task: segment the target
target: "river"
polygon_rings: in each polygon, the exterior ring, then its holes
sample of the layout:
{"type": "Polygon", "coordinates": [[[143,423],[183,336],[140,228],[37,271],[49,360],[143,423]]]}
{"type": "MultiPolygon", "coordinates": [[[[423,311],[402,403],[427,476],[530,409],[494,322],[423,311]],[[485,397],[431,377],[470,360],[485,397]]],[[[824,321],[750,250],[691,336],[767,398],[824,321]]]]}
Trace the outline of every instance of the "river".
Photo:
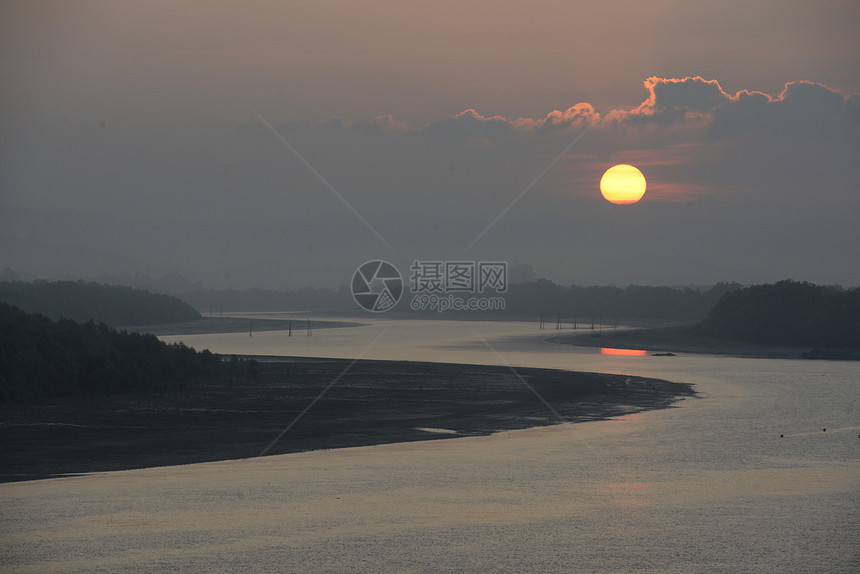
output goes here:
{"type": "Polygon", "coordinates": [[[0,485],[1,568],[17,572],[266,572],[860,572],[860,363],[697,356],[616,355],[544,342],[555,330],[538,331],[534,323],[369,319],[362,327],[286,332],[282,331],[161,337],[221,353],[311,356],[496,364],[632,374],[694,384],[698,395],[669,408],[606,421],[552,426],[481,437],[386,445],[108,473],[0,485]]]}

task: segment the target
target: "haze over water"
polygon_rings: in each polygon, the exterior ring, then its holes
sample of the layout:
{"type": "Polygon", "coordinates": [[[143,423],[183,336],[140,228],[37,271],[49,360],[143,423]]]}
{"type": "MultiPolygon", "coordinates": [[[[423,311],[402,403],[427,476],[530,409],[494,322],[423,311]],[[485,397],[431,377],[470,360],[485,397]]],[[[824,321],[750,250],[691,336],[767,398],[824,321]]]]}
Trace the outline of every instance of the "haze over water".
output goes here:
{"type": "Polygon", "coordinates": [[[502,364],[627,373],[693,383],[699,395],[671,409],[641,413],[608,421],[538,428],[490,436],[326,451],[1,485],[3,568],[25,572],[270,571],[343,572],[533,571],[538,572],[855,572],[860,566],[860,444],[857,405],[860,365],[846,362],[750,359],[709,356],[611,356],[542,342],[552,332],[522,323],[380,320],[363,327],[302,332],[183,336],[184,342],[221,352],[330,356],[502,364]]]}

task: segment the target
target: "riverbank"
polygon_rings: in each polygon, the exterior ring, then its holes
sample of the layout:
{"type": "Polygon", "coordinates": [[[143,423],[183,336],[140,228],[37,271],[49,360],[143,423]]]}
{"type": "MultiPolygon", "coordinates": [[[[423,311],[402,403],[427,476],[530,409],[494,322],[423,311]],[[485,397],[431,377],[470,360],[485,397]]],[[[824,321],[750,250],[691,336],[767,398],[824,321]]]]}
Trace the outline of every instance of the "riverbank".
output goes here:
{"type": "Polygon", "coordinates": [[[224,317],[204,316],[199,319],[176,323],[168,323],[153,325],[123,326],[124,330],[159,336],[172,335],[185,335],[235,333],[248,333],[252,336],[253,332],[279,331],[292,332],[296,335],[312,334],[313,330],[362,326],[362,323],[336,320],[326,320],[312,319],[300,316],[290,319],[278,319],[228,316],[224,317]]]}
{"type": "Polygon", "coordinates": [[[0,426],[0,482],[28,480],[72,474],[256,457],[262,453],[277,454],[398,442],[483,435],[550,424],[599,420],[649,409],[665,408],[694,393],[690,384],[628,376],[543,369],[510,369],[506,367],[393,361],[257,357],[260,363],[258,377],[219,376],[190,385],[184,392],[174,394],[95,397],[5,408],[0,426]],[[278,440],[274,440],[334,381],[329,391],[278,440]],[[532,387],[553,410],[528,388],[532,387]]]}
{"type": "Polygon", "coordinates": [[[613,332],[604,332],[600,337],[594,337],[588,332],[552,337],[547,340],[554,343],[588,347],[637,349],[657,353],[688,353],[760,358],[859,360],[860,354],[857,350],[846,349],[828,350],[818,350],[807,347],[761,345],[733,340],[722,339],[708,336],[697,333],[687,326],[675,326],[658,328],[613,332]]]}

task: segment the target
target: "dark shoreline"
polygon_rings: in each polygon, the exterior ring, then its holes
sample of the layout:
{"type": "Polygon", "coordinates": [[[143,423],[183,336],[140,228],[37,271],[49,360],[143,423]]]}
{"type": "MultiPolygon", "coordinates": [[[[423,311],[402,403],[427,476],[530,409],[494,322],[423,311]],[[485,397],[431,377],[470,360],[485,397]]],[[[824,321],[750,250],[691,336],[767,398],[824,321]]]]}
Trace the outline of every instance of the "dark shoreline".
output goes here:
{"type": "Polygon", "coordinates": [[[560,335],[548,338],[549,342],[576,346],[636,349],[657,353],[685,353],[719,355],[754,358],[846,360],[860,360],[860,352],[856,349],[812,349],[807,346],[781,346],[756,344],[707,336],[696,332],[688,326],[674,326],[623,331],[617,333],[605,332],[599,337],[593,337],[586,333],[560,335]]]}
{"type": "Polygon", "coordinates": [[[254,378],[222,376],[196,382],[180,394],[91,397],[4,408],[0,430],[0,482],[40,479],[73,474],[257,457],[333,380],[338,379],[321,400],[266,453],[273,454],[467,436],[484,436],[498,432],[561,423],[519,377],[528,382],[568,423],[600,420],[640,411],[670,407],[681,398],[695,395],[691,385],[631,376],[528,368],[510,369],[506,367],[421,362],[361,360],[332,359],[260,357],[260,375],[254,378]],[[442,429],[453,432],[433,432],[427,429],[442,429]]]}
{"type": "Polygon", "coordinates": [[[363,326],[363,323],[334,320],[311,319],[297,315],[295,319],[242,318],[229,316],[204,316],[199,319],[177,323],[170,323],[151,325],[125,326],[120,329],[159,336],[175,336],[205,334],[240,333],[247,333],[271,331],[286,331],[291,328],[297,335],[305,335],[309,325],[311,331],[321,329],[363,326]]]}

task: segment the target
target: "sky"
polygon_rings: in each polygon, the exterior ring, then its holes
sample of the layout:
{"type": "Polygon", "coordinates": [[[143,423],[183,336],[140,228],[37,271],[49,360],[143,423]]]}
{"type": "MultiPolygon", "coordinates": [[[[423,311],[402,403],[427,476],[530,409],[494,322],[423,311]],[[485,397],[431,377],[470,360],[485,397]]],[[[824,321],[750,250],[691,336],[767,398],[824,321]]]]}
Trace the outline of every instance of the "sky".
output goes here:
{"type": "Polygon", "coordinates": [[[24,277],[130,280],[135,277],[179,276],[210,288],[340,286],[365,261],[384,258],[406,273],[412,260],[501,261],[530,264],[538,275],[566,285],[709,285],[723,280],[751,284],[790,279],[854,287],[860,283],[860,4],[853,2],[532,1],[528,2],[309,1],[220,3],[189,1],[66,1],[0,3],[0,266],[24,277]],[[634,205],[611,205],[600,195],[599,182],[604,170],[620,162],[637,166],[649,182],[645,197],[634,205]]]}

